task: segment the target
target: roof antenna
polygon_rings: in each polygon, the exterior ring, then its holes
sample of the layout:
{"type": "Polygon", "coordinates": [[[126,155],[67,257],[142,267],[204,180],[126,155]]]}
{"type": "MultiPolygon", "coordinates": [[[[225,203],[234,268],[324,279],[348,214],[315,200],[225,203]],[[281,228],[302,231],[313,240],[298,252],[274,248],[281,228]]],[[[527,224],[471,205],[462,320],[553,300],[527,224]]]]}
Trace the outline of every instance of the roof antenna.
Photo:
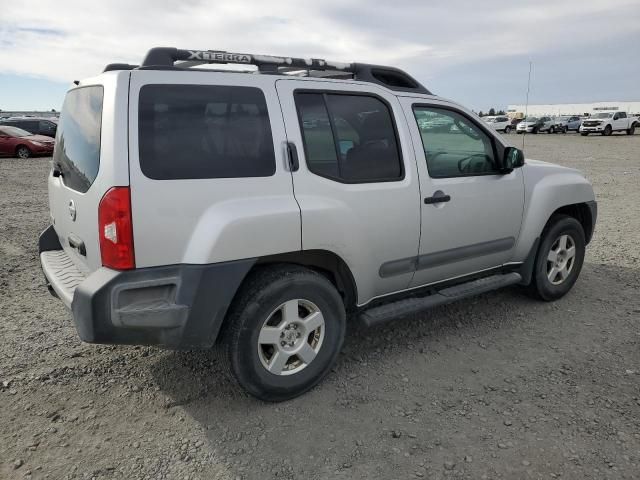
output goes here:
{"type": "MultiPolygon", "coordinates": [[[[528,116],[528,107],[530,88],[531,79],[532,65],[532,61],[529,61],[529,68],[528,81],[526,97],[525,112],[525,121],[528,116]]],[[[523,136],[522,149],[524,153],[525,147],[525,138],[527,130],[527,128],[525,128],[523,132],[523,136]]]]}

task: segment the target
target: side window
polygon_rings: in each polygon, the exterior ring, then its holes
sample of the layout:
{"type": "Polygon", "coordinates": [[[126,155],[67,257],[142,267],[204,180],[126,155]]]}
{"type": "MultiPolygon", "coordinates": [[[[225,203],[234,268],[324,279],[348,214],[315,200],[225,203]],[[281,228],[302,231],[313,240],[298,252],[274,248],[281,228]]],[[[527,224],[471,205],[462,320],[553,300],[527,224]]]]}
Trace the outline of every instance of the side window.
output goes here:
{"type": "Polygon", "coordinates": [[[390,110],[384,102],[372,96],[343,94],[298,92],[294,95],[300,122],[308,168],[312,173],[346,183],[357,183],[399,180],[404,177],[400,151],[390,110]]]}
{"type": "Polygon", "coordinates": [[[618,115],[620,119],[622,119],[627,118],[626,113],[627,112],[619,112],[618,115]]]}
{"type": "Polygon", "coordinates": [[[434,107],[415,106],[413,110],[421,136],[430,177],[437,178],[455,177],[472,175],[493,174],[498,170],[494,152],[494,147],[492,138],[473,122],[461,114],[451,110],[434,107]]]}
{"type": "Polygon", "coordinates": [[[275,157],[273,139],[264,93],[259,89],[252,87],[201,85],[145,85],[140,89],[139,106],[139,152],[141,169],[147,177],[158,180],[254,177],[272,176],[275,172],[275,157]]]}
{"type": "Polygon", "coordinates": [[[37,121],[26,121],[28,122],[24,122],[24,126],[20,128],[22,128],[30,132],[35,134],[39,133],[39,122],[37,121]]]}
{"type": "Polygon", "coordinates": [[[55,126],[56,125],[51,122],[47,121],[40,121],[39,124],[39,131],[42,132],[47,133],[51,133],[55,131],[55,126]]]}

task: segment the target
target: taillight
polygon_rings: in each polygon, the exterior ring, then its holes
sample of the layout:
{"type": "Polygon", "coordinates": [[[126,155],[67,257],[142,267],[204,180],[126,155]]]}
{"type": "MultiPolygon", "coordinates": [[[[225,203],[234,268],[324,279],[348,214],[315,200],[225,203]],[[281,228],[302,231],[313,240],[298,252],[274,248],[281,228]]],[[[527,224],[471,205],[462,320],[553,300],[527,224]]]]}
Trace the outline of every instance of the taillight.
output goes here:
{"type": "Polygon", "coordinates": [[[119,270],[126,270],[135,268],[130,192],[129,187],[113,187],[105,193],[100,202],[98,211],[99,231],[99,240],[102,264],[103,266],[119,270]]]}

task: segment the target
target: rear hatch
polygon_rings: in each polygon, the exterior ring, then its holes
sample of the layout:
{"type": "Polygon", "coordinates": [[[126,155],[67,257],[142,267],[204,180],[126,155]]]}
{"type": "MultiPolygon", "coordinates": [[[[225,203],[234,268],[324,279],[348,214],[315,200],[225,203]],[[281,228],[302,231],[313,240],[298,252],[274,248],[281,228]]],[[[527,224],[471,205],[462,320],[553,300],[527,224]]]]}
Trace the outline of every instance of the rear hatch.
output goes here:
{"type": "Polygon", "coordinates": [[[56,135],[56,143],[53,156],[53,167],[48,179],[48,186],[51,221],[66,255],[76,269],[85,276],[102,266],[98,236],[98,207],[103,196],[112,186],[128,186],[128,158],[126,145],[128,72],[113,72],[82,83],[79,87],[69,91],[65,98],[56,135]]]}

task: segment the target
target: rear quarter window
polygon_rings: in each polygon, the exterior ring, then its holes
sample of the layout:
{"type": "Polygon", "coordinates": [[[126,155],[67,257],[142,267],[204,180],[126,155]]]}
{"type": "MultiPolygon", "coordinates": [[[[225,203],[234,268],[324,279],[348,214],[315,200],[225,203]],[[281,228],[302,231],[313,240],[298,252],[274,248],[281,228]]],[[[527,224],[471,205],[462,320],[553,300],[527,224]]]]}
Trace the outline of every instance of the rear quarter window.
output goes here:
{"type": "Polygon", "coordinates": [[[253,177],[272,176],[275,172],[275,156],[273,140],[265,98],[262,90],[252,87],[197,85],[146,85],[141,88],[139,99],[139,154],[141,171],[149,178],[160,180],[253,177]]]}
{"type": "Polygon", "coordinates": [[[54,154],[54,164],[57,164],[62,174],[62,180],[67,187],[83,193],[87,191],[93,183],[98,173],[100,162],[100,152],[103,98],[103,86],[88,86],[78,88],[68,92],[65,98],[57,130],[54,154]]]}

